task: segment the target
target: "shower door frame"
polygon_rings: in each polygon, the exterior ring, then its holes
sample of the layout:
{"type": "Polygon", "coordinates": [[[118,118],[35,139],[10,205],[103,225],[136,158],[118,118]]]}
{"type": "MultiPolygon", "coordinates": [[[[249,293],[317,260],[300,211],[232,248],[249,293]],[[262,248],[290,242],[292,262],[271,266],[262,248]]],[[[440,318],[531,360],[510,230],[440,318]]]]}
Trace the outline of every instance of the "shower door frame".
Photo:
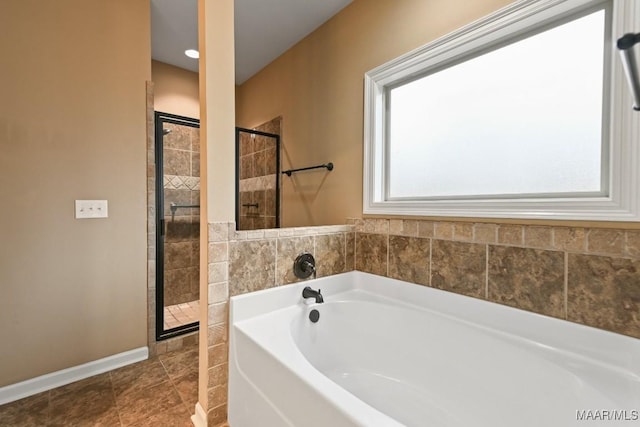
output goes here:
{"type": "Polygon", "coordinates": [[[261,136],[275,138],[276,144],[276,158],[275,209],[275,228],[280,228],[280,159],[280,135],[260,131],[241,127],[236,127],[235,130],[236,140],[235,155],[236,159],[235,176],[235,218],[236,230],[239,230],[240,220],[240,209],[239,205],[240,201],[240,132],[248,133],[261,136]]]}
{"type": "Polygon", "coordinates": [[[156,328],[155,333],[157,342],[199,330],[199,321],[164,330],[164,324],[164,239],[165,230],[164,207],[164,175],[163,152],[164,148],[163,141],[164,136],[163,123],[169,123],[200,128],[200,120],[158,111],[154,111],[154,125],[155,133],[154,142],[156,193],[155,213],[156,221],[156,266],[155,294],[156,304],[156,328]]]}

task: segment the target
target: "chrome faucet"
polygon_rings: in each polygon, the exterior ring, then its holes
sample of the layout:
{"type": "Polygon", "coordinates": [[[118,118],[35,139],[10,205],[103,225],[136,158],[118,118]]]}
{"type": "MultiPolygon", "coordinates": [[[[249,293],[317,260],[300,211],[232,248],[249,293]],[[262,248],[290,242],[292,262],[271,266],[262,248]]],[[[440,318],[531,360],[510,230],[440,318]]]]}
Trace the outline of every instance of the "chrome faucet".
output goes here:
{"type": "Polygon", "coordinates": [[[304,299],[311,298],[315,298],[315,302],[318,303],[322,303],[324,302],[323,297],[321,293],[321,290],[319,288],[317,291],[308,286],[303,289],[302,296],[304,299]]]}

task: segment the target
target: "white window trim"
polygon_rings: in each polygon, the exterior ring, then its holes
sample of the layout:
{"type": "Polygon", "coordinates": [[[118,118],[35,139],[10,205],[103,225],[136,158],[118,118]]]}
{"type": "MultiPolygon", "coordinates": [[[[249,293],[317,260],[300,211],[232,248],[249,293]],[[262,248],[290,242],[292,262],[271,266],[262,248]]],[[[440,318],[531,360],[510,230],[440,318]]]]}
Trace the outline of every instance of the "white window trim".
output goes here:
{"type": "Polygon", "coordinates": [[[609,129],[609,193],[608,197],[488,199],[392,201],[386,200],[384,194],[385,172],[385,87],[424,70],[435,64],[468,54],[530,28],[606,1],[602,0],[520,0],[441,38],[365,73],[364,120],[364,155],[363,214],[423,216],[552,219],[579,220],[640,221],[640,187],[639,183],[640,151],[640,113],[633,110],[633,100],[627,84],[618,52],[614,45],[616,39],[626,33],[640,31],[640,3],[636,0],[614,0],[610,40],[613,51],[609,58],[609,81],[604,82],[610,105],[608,123],[603,124],[609,129]]]}

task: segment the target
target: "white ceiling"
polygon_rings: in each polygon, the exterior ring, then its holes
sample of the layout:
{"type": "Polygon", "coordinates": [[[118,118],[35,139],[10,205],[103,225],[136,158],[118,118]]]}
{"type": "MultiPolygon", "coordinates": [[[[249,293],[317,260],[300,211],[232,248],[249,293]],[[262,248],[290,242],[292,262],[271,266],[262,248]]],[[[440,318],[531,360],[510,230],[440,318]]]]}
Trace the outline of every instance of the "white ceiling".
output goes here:
{"type": "MultiPolygon", "coordinates": [[[[235,0],[235,38],[236,84],[241,84],[348,5],[353,0],[235,0]]],[[[184,56],[185,49],[197,49],[197,0],[151,0],[152,58],[159,61],[197,72],[198,68],[198,61],[184,56]]]]}

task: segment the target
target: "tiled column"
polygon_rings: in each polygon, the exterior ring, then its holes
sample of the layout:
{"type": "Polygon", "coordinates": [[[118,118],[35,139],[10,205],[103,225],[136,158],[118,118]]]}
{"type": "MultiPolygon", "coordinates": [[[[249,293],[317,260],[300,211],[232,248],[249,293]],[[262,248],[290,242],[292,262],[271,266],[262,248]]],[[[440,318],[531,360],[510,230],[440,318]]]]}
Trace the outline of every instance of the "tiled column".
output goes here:
{"type": "Polygon", "coordinates": [[[216,426],[226,422],[227,410],[228,334],[228,277],[229,229],[234,225],[227,222],[209,223],[208,244],[208,313],[207,336],[207,418],[209,426],[216,426]]]}

